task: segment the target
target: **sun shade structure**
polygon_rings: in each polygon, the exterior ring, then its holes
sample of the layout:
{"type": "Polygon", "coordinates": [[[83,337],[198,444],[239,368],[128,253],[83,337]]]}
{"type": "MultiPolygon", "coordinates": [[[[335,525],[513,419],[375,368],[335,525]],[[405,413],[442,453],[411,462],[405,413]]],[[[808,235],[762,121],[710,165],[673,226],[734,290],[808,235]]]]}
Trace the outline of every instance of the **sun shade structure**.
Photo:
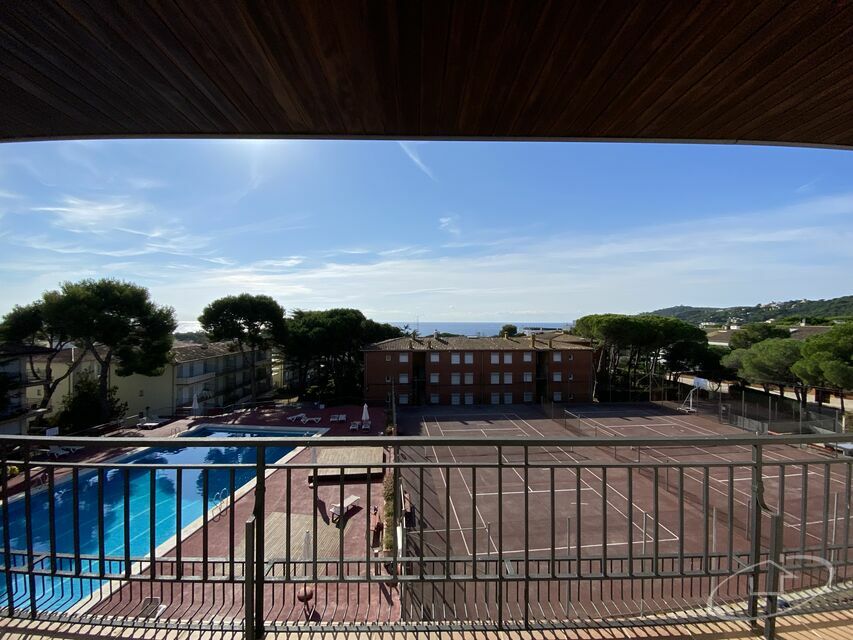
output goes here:
{"type": "Polygon", "coordinates": [[[853,147],[853,3],[833,1],[795,2],[530,1],[486,0],[406,2],[290,0],[283,2],[136,1],[119,3],[67,0],[55,2],[5,2],[0,5],[0,140],[151,136],[261,136],[710,141],[853,147]]]}

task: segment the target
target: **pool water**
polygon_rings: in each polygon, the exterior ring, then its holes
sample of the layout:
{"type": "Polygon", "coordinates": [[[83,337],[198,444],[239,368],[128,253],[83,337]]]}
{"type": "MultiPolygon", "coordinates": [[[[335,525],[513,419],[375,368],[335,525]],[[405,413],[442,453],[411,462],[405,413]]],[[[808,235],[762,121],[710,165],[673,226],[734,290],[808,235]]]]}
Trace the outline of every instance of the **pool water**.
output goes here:
{"type": "MultiPolygon", "coordinates": [[[[150,527],[151,469],[128,469],[129,494],[125,500],[125,470],[116,468],[104,470],[103,503],[104,525],[103,545],[105,556],[123,557],[125,553],[125,509],[129,509],[129,538],[130,556],[139,558],[149,554],[152,532],[150,527]]],[[[177,507],[181,508],[181,528],[185,527],[203,514],[203,482],[201,469],[182,469],[181,495],[177,496],[177,469],[160,469],[155,472],[154,544],[159,545],[175,536],[177,528],[177,507]]],[[[257,449],[236,443],[230,447],[199,447],[149,448],[112,461],[135,464],[255,464],[257,449]]],[[[78,475],[79,554],[93,557],[82,560],[82,572],[98,574],[100,539],[98,522],[99,506],[99,472],[86,470],[78,475]]],[[[101,587],[103,581],[97,579],[35,576],[35,591],[39,611],[65,611],[101,587]]],[[[56,550],[58,554],[74,554],[74,512],[73,479],[69,477],[56,483],[53,497],[56,550]]],[[[228,427],[208,424],[192,429],[181,436],[226,438],[277,437],[315,436],[316,430],[299,431],[252,427],[228,427]]],[[[32,493],[31,502],[33,549],[36,557],[50,551],[49,496],[45,489],[32,493]]],[[[10,544],[12,551],[24,551],[27,547],[25,499],[18,498],[9,501],[8,509],[10,544]]],[[[210,469],[208,473],[208,518],[212,516],[209,508],[230,495],[229,469],[210,469]]],[[[13,604],[17,609],[30,607],[28,578],[22,574],[13,574],[13,604]]],[[[265,449],[266,463],[275,463],[295,448],[283,445],[265,449]]],[[[255,478],[255,469],[236,469],[235,474],[235,490],[255,478]]],[[[122,560],[106,560],[105,573],[116,574],[125,570],[122,560]]],[[[69,571],[74,570],[74,557],[56,559],[56,570],[69,571]]],[[[0,606],[8,606],[6,575],[0,576],[0,606]]],[[[13,553],[13,563],[18,566],[25,565],[25,557],[13,553]]],[[[46,558],[36,566],[40,569],[50,569],[50,559],[46,558]]],[[[0,537],[4,523],[0,520],[0,537]]]]}

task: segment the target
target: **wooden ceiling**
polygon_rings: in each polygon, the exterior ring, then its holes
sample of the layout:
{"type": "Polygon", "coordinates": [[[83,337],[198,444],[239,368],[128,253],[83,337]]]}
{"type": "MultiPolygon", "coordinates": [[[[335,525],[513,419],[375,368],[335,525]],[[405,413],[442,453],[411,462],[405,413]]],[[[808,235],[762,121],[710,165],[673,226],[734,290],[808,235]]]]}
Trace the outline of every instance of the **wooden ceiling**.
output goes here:
{"type": "Polygon", "coordinates": [[[398,0],[268,0],[122,0],[13,0],[0,3],[0,139],[15,140],[91,137],[172,136],[245,136],[497,138],[754,142],[853,147],[853,1],[758,2],[751,0],[587,0],[550,2],[537,0],[398,0]]]}

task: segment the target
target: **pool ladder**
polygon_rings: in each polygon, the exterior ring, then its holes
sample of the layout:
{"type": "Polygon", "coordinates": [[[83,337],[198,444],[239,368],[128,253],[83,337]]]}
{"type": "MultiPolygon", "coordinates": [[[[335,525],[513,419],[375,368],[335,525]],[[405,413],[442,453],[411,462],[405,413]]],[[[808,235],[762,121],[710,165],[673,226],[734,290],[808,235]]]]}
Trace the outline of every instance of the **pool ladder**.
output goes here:
{"type": "Polygon", "coordinates": [[[224,487],[216,492],[213,497],[215,502],[212,511],[211,520],[217,521],[221,518],[224,511],[227,507],[223,504],[224,500],[227,495],[227,487],[224,487]]]}

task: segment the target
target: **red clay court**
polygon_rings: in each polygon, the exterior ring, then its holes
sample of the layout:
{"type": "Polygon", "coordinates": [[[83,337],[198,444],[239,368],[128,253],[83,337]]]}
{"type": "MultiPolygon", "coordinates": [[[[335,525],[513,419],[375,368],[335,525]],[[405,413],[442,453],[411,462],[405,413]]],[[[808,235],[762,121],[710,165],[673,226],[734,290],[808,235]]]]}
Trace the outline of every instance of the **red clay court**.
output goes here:
{"type": "MultiPolygon", "coordinates": [[[[652,404],[608,405],[570,405],[575,418],[547,419],[538,407],[520,406],[431,408],[402,415],[400,421],[405,434],[471,438],[476,441],[462,447],[409,448],[403,455],[416,462],[438,463],[437,467],[402,474],[405,488],[410,494],[415,513],[407,553],[416,558],[412,570],[445,575],[461,571],[462,562],[476,557],[479,571],[487,575],[501,565],[507,573],[530,574],[545,616],[557,600],[564,603],[559,615],[586,598],[561,593],[568,583],[553,583],[553,578],[565,572],[581,578],[593,573],[599,590],[608,574],[617,575],[629,569],[657,573],[673,570],[736,573],[748,561],[753,467],[752,446],[713,440],[719,436],[743,434],[739,429],[703,417],[652,404]],[[502,446],[500,451],[487,440],[522,438],[541,439],[569,436],[607,438],[612,446],[557,446],[502,446]],[[632,446],[623,440],[673,436],[708,437],[710,443],[700,446],[632,446]]],[[[763,446],[763,478],[766,507],[783,513],[784,550],[814,555],[846,565],[850,520],[850,466],[827,450],[780,444],[763,446]]],[[[443,585],[441,595],[422,596],[428,607],[438,603],[458,617],[470,618],[477,602],[489,598],[474,585],[463,595],[448,596],[443,585]]],[[[713,587],[707,576],[703,585],[690,585],[690,597],[679,587],[661,585],[641,598],[679,600],[681,605],[713,587]]],[[[762,549],[769,544],[769,517],[762,515],[762,549]]],[[[613,598],[628,607],[638,596],[623,594],[613,598]]]]}

